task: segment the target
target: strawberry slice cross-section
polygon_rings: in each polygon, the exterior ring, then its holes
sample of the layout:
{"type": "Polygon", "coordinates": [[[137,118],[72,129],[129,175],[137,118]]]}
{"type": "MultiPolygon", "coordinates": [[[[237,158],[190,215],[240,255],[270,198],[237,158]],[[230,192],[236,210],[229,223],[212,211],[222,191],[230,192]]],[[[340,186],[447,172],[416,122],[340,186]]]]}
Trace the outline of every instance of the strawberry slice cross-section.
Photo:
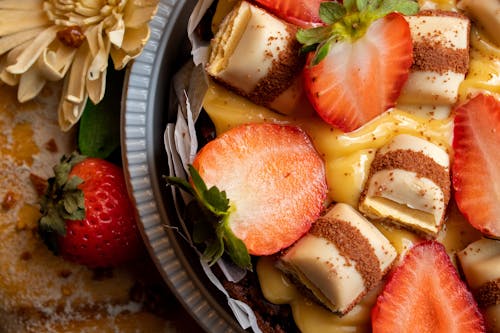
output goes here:
{"type": "Polygon", "coordinates": [[[460,210],[472,225],[488,237],[500,239],[500,101],[492,96],[480,94],[455,109],[453,149],[454,149],[454,160],[452,166],[452,180],[455,191],[455,199],[460,210]]]}
{"type": "Polygon", "coordinates": [[[236,237],[242,240],[251,255],[267,255],[272,254],[290,245],[309,230],[310,226],[318,217],[324,208],[327,192],[324,162],[313,146],[307,134],[300,127],[272,124],[249,124],[236,127],[224,133],[203,147],[194,160],[193,166],[208,187],[215,186],[226,193],[230,206],[227,224],[236,237]]]}
{"type": "Polygon", "coordinates": [[[418,4],[413,1],[346,1],[342,5],[336,2],[320,3],[320,18],[329,25],[298,31],[297,38],[304,46],[303,51],[315,51],[308,54],[306,66],[303,73],[305,90],[309,100],[321,118],[331,125],[346,132],[354,131],[394,105],[408,77],[410,68],[413,62],[413,47],[409,24],[401,14],[414,14],[418,9],[418,4]]]}
{"type": "Polygon", "coordinates": [[[407,253],[400,266],[395,268],[372,310],[371,316],[373,333],[401,332],[426,332],[430,333],[459,332],[468,333],[485,332],[484,320],[471,293],[460,279],[443,245],[435,241],[426,241],[416,245],[407,253]]]}
{"type": "Polygon", "coordinates": [[[320,25],[321,21],[319,15],[319,11],[320,3],[327,0],[256,0],[256,2],[262,5],[268,10],[284,20],[301,27],[310,27],[320,25]]]}

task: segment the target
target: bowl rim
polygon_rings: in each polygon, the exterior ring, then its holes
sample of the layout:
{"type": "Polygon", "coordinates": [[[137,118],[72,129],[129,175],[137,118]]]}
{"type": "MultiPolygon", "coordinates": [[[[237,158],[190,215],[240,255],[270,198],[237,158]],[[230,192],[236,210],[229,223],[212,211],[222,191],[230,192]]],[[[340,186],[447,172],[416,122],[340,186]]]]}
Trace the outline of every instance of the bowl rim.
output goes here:
{"type": "Polygon", "coordinates": [[[177,45],[180,37],[179,29],[175,30],[176,24],[183,18],[186,25],[185,15],[190,13],[195,0],[160,0],[156,14],[150,22],[150,37],[141,54],[127,68],[123,87],[120,132],[123,168],[129,193],[134,204],[139,228],[147,249],[164,280],[180,302],[204,330],[211,332],[244,332],[233,317],[214,295],[215,291],[209,290],[203,278],[197,275],[174,231],[165,226],[172,225],[168,211],[173,209],[172,203],[165,202],[166,187],[160,188],[162,168],[161,163],[166,161],[166,154],[163,144],[163,129],[161,125],[165,120],[163,108],[166,97],[161,90],[169,83],[165,76],[165,71],[174,71],[168,66],[176,56],[169,53],[171,44],[177,45]]]}

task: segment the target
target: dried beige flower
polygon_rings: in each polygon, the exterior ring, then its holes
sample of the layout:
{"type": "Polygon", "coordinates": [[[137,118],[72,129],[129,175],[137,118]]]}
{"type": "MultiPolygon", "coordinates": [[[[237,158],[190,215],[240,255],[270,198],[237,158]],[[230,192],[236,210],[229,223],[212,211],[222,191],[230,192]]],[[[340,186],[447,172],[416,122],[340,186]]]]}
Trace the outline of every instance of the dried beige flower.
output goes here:
{"type": "Polygon", "coordinates": [[[71,128],[79,119],[88,98],[96,104],[104,97],[108,59],[110,55],[117,70],[125,67],[129,61],[139,55],[148,39],[150,31],[148,23],[156,11],[158,0],[0,0],[0,81],[13,86],[18,84],[18,101],[24,102],[36,97],[47,81],[57,81],[64,78],[64,85],[58,112],[60,127],[64,130],[71,128]]]}

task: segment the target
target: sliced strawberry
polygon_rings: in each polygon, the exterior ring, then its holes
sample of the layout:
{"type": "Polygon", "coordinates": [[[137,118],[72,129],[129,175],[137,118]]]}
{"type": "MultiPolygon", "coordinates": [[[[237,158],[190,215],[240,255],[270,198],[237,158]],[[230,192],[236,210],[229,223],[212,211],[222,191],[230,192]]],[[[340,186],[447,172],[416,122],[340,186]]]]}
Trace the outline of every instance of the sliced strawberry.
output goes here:
{"type": "Polygon", "coordinates": [[[455,109],[453,149],[454,149],[454,160],[452,166],[452,178],[455,191],[455,199],[460,210],[473,226],[489,237],[500,238],[500,101],[493,97],[480,94],[464,104],[455,109]]]}
{"type": "Polygon", "coordinates": [[[260,4],[272,13],[286,21],[304,28],[322,24],[319,15],[319,11],[320,3],[328,0],[256,0],[256,2],[260,4]]]}
{"type": "Polygon", "coordinates": [[[378,297],[371,314],[373,333],[400,332],[465,332],[470,333],[485,332],[484,321],[475,301],[463,281],[461,281],[443,245],[434,241],[425,241],[414,246],[406,255],[401,265],[394,270],[382,292],[378,297]]]}
{"type": "Polygon", "coordinates": [[[312,63],[316,55],[310,54],[304,73],[306,91],[310,101],[320,116],[331,125],[347,132],[353,131],[394,105],[408,76],[410,67],[412,63],[412,41],[408,24],[401,14],[392,13],[372,23],[362,37],[352,42],[348,40],[334,43],[325,58],[316,65],[312,63]]]}
{"type": "Polygon", "coordinates": [[[208,187],[215,186],[220,190],[226,192],[231,207],[228,219],[229,226],[233,233],[244,242],[250,254],[259,255],[267,255],[272,254],[290,245],[306,232],[323,210],[327,192],[324,163],[316,151],[306,133],[298,127],[272,124],[249,124],[233,128],[207,144],[196,156],[193,165],[208,187]]]}

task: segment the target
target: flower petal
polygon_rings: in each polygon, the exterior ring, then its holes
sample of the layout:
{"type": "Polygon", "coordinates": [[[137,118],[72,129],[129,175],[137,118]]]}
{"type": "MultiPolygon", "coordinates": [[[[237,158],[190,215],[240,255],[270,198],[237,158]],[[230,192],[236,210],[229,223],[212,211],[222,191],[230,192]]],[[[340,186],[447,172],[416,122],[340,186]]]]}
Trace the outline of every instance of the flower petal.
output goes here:
{"type": "Polygon", "coordinates": [[[113,61],[114,67],[116,70],[120,70],[124,68],[128,63],[131,59],[134,59],[125,52],[119,48],[115,47],[112,47],[110,51],[110,55],[113,61]]]}
{"type": "Polygon", "coordinates": [[[35,38],[38,34],[44,30],[43,26],[42,28],[36,28],[11,34],[0,38],[0,56],[15,47],[27,41],[35,38]]]}
{"type": "Polygon", "coordinates": [[[125,32],[124,40],[122,45],[122,49],[134,57],[138,55],[142,50],[148,39],[150,34],[150,30],[148,25],[143,25],[142,27],[136,28],[127,28],[125,32]]]}
{"type": "Polygon", "coordinates": [[[124,15],[125,26],[128,28],[137,28],[141,27],[147,23],[155,14],[157,9],[158,0],[129,0],[125,6],[124,15]]]}
{"type": "Polygon", "coordinates": [[[19,102],[23,103],[28,101],[32,99],[38,95],[44,86],[46,82],[44,78],[41,74],[37,66],[33,66],[24,73],[20,77],[17,97],[19,102]]]}
{"type": "Polygon", "coordinates": [[[66,74],[68,70],[71,66],[73,60],[76,53],[76,49],[65,45],[58,41],[55,43],[54,49],[50,48],[46,48],[38,60],[37,65],[40,71],[41,75],[45,78],[50,81],[57,81],[63,78],[66,74]]]}
{"type": "Polygon", "coordinates": [[[0,9],[0,36],[4,36],[21,31],[27,30],[38,27],[45,26],[49,25],[51,23],[48,18],[43,11],[34,11],[16,10],[0,9]]]}
{"type": "Polygon", "coordinates": [[[33,41],[17,58],[16,63],[8,67],[6,70],[13,74],[19,74],[23,73],[29,69],[33,64],[46,47],[55,39],[58,28],[57,26],[51,26],[38,35],[33,41]]]}
{"type": "Polygon", "coordinates": [[[19,82],[19,75],[15,75],[8,72],[4,69],[7,67],[7,58],[8,57],[4,56],[0,58],[0,81],[10,86],[14,86],[18,84],[19,82]]]}
{"type": "Polygon", "coordinates": [[[111,43],[108,37],[103,34],[103,22],[97,26],[89,29],[87,38],[93,59],[86,76],[86,84],[89,97],[94,104],[98,104],[104,96],[106,79],[106,70],[107,70],[109,54],[111,43]]]}
{"type": "Polygon", "coordinates": [[[7,67],[13,64],[21,53],[28,47],[31,41],[29,40],[15,47],[9,51],[6,55],[2,57],[0,72],[0,80],[9,85],[14,86],[18,84],[20,76],[17,74],[12,74],[7,71],[7,67]]]}
{"type": "Polygon", "coordinates": [[[26,10],[38,10],[42,9],[43,0],[0,0],[0,9],[5,9],[26,10]]]}
{"type": "Polygon", "coordinates": [[[77,51],[67,79],[67,87],[63,93],[63,97],[68,101],[74,103],[82,103],[86,98],[86,88],[85,90],[86,73],[87,73],[91,63],[91,54],[87,43],[83,43],[77,51]]]}

